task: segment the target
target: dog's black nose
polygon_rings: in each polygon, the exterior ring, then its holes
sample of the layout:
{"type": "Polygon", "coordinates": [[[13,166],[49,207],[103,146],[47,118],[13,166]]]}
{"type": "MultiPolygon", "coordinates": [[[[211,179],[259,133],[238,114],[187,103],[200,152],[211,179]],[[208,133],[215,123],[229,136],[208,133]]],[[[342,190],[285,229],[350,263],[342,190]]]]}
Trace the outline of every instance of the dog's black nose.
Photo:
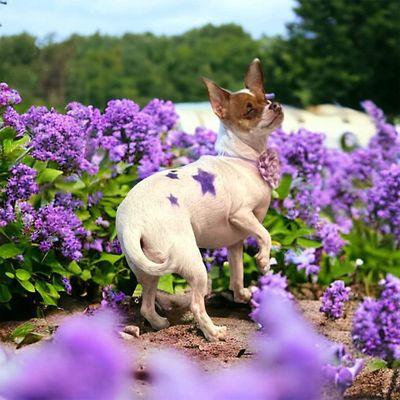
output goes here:
{"type": "Polygon", "coordinates": [[[270,109],[275,112],[280,112],[281,110],[281,105],[278,103],[273,102],[269,105],[269,109],[270,109]]]}

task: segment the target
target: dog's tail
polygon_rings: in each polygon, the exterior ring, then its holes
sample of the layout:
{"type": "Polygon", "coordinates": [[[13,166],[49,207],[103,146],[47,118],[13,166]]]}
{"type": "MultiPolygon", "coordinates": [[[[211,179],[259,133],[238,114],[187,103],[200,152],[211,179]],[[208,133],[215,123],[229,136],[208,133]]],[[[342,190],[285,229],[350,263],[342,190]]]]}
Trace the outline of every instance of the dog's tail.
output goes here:
{"type": "MultiPolygon", "coordinates": [[[[160,276],[169,273],[173,272],[171,261],[169,256],[167,256],[166,260],[160,263],[155,262],[149,259],[144,253],[141,244],[141,231],[134,229],[129,229],[128,225],[124,230],[122,236],[123,248],[124,252],[128,258],[132,261],[135,266],[144,272],[150,275],[160,276]]],[[[170,249],[167,253],[169,255],[170,253],[170,249]]]]}

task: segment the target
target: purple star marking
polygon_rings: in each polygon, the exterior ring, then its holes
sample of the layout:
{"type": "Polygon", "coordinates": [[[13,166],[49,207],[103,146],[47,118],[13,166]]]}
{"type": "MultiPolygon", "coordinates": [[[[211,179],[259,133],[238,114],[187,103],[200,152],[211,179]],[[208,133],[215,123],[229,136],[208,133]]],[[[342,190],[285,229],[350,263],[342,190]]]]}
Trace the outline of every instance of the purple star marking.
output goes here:
{"type": "Polygon", "coordinates": [[[169,172],[166,176],[167,177],[168,177],[172,179],[179,179],[179,178],[176,172],[174,171],[169,172]]]}
{"type": "Polygon", "coordinates": [[[170,202],[173,207],[175,205],[179,207],[178,200],[178,198],[177,198],[171,194],[166,198],[170,201],[170,202]]]}
{"type": "Polygon", "coordinates": [[[201,186],[202,194],[204,195],[208,192],[215,196],[216,194],[214,184],[215,175],[205,171],[199,168],[198,170],[198,174],[192,176],[195,180],[199,182],[201,186]]]}

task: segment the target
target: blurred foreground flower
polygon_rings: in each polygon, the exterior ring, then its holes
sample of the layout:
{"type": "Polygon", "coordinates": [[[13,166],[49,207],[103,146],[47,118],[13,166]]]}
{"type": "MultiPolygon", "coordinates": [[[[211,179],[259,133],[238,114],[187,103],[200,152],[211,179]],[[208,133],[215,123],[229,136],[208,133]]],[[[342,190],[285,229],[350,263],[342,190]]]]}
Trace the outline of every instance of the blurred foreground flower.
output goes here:
{"type": "Polygon", "coordinates": [[[61,326],[55,335],[53,342],[44,344],[38,349],[34,349],[17,356],[0,369],[0,395],[9,400],[37,399],[48,400],[94,399],[98,400],[126,399],[129,381],[129,363],[125,353],[113,329],[116,323],[115,319],[111,314],[103,312],[90,319],[85,316],[71,318],[61,326]]]}

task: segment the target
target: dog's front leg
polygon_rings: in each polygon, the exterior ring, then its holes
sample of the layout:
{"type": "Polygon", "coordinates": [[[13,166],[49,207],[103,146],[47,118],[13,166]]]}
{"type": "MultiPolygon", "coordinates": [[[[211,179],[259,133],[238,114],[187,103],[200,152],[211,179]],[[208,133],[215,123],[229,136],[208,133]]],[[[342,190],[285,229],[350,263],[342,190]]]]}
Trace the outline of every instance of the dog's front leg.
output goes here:
{"type": "Polygon", "coordinates": [[[229,288],[233,291],[234,295],[234,301],[240,303],[246,303],[250,301],[251,295],[250,289],[244,288],[243,278],[244,280],[243,261],[243,242],[241,241],[229,247],[228,248],[228,259],[230,270],[230,284],[229,288]]]}
{"type": "Polygon", "coordinates": [[[264,274],[269,270],[270,263],[271,238],[268,232],[265,228],[256,217],[253,212],[249,209],[240,209],[230,216],[229,220],[232,224],[246,232],[247,234],[255,237],[258,243],[259,251],[256,255],[256,259],[260,272],[264,274]]]}

